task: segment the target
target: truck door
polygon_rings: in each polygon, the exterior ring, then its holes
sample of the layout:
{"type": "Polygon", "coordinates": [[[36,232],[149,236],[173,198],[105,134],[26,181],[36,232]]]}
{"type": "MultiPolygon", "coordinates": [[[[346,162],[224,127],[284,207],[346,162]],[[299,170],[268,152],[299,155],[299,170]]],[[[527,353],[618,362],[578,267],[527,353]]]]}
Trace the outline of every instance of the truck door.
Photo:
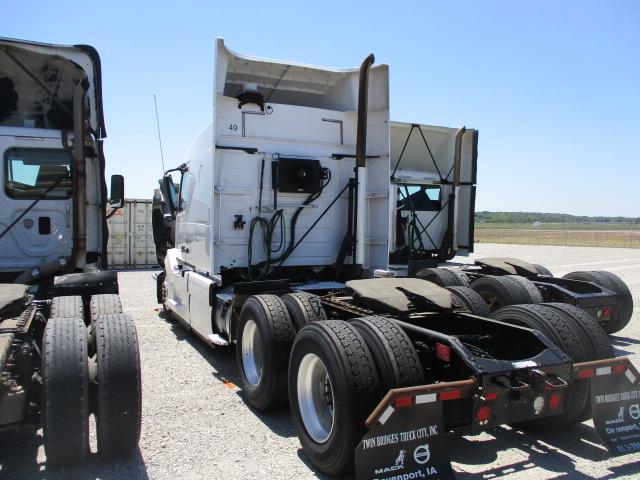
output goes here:
{"type": "Polygon", "coordinates": [[[73,231],[72,220],[72,207],[71,156],[62,146],[60,138],[22,137],[0,135],[0,150],[2,154],[2,181],[3,187],[0,193],[0,209],[5,212],[0,223],[0,271],[9,272],[17,272],[36,266],[40,263],[54,261],[62,257],[69,257],[72,252],[73,231]],[[37,199],[35,206],[12,226],[10,225],[37,199]]]}

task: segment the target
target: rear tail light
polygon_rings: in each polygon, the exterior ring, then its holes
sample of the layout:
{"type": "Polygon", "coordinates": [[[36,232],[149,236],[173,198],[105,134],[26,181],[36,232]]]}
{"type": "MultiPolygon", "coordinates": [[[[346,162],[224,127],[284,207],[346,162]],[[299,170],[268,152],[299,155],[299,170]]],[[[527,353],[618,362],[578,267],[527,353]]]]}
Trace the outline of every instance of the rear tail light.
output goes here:
{"type": "Polygon", "coordinates": [[[476,413],[475,417],[477,422],[482,425],[487,424],[492,415],[492,412],[489,406],[485,405],[481,405],[476,411],[476,413]]]}
{"type": "Polygon", "coordinates": [[[554,393],[550,395],[548,402],[549,408],[552,410],[556,410],[560,407],[561,397],[559,393],[554,393]]]}

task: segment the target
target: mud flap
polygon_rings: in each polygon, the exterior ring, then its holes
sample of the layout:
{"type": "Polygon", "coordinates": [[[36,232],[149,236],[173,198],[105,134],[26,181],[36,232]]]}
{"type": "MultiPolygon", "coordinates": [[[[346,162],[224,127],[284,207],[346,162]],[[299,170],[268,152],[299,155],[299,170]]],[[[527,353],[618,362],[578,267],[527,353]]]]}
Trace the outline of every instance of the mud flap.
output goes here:
{"type": "Polygon", "coordinates": [[[617,456],[640,451],[640,372],[625,358],[622,363],[594,368],[591,383],[593,418],[595,428],[599,436],[611,455],[617,456]]]}
{"type": "Polygon", "coordinates": [[[425,403],[418,403],[418,396],[415,404],[408,408],[399,408],[389,404],[369,430],[356,449],[356,478],[360,480],[375,479],[380,480],[455,479],[446,445],[447,437],[443,427],[443,411],[442,402],[434,401],[436,394],[424,395],[425,403]]]}

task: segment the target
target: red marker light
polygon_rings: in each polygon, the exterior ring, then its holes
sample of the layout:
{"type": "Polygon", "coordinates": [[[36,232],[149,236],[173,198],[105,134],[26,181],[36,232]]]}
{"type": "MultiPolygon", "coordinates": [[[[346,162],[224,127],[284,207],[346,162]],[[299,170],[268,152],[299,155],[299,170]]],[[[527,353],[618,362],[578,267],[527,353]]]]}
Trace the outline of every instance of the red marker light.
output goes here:
{"type": "Polygon", "coordinates": [[[492,414],[491,410],[487,405],[483,405],[477,409],[476,414],[475,416],[478,423],[483,424],[487,423],[489,419],[490,419],[492,414]]]}
{"type": "Polygon", "coordinates": [[[497,392],[493,392],[485,395],[484,398],[485,401],[491,401],[496,399],[498,395],[497,392]]]}
{"type": "Polygon", "coordinates": [[[413,397],[409,396],[406,396],[402,397],[397,397],[394,402],[395,407],[397,408],[401,408],[408,407],[412,405],[413,397]]]}
{"type": "Polygon", "coordinates": [[[560,407],[561,397],[559,393],[554,393],[550,395],[548,402],[549,407],[551,410],[555,410],[560,407]]]}
{"type": "Polygon", "coordinates": [[[451,351],[450,347],[444,344],[437,342],[436,341],[435,348],[435,352],[436,358],[437,358],[445,362],[449,363],[451,358],[451,351]]]}
{"type": "Polygon", "coordinates": [[[606,317],[610,317],[611,313],[611,308],[609,307],[604,307],[602,310],[602,316],[606,318],[606,317]]]}

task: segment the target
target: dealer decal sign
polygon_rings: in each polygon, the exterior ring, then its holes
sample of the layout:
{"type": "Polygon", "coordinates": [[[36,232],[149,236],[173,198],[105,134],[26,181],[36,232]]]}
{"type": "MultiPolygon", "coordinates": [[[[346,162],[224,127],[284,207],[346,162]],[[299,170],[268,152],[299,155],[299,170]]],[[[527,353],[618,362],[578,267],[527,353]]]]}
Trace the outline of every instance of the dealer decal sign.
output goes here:
{"type": "Polygon", "coordinates": [[[455,478],[450,464],[450,460],[444,445],[445,439],[442,422],[442,402],[434,402],[414,405],[410,408],[395,408],[389,405],[356,448],[356,477],[360,480],[371,479],[380,480],[451,479],[455,478]]]}
{"type": "Polygon", "coordinates": [[[592,381],[592,404],[594,425],[602,441],[612,455],[622,455],[635,452],[640,452],[640,375],[634,366],[629,361],[623,374],[595,376],[592,381]]]}

